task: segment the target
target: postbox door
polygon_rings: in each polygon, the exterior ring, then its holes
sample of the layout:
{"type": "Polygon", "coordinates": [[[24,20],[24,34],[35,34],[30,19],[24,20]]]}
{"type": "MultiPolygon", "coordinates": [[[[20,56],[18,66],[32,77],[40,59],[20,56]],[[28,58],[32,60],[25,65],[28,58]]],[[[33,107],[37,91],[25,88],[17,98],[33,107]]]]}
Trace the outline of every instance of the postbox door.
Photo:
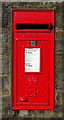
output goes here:
{"type": "Polygon", "coordinates": [[[31,41],[27,40],[23,41],[18,40],[17,42],[16,40],[16,64],[17,68],[16,69],[17,81],[16,85],[17,83],[17,90],[16,94],[17,92],[16,98],[17,96],[17,104],[23,104],[21,105],[25,104],[23,105],[28,104],[30,106],[31,104],[36,105],[34,104],[40,105],[38,104],[43,105],[48,105],[49,103],[49,86],[50,88],[49,83],[49,40],[40,40],[35,42],[37,42],[37,46],[33,46],[32,48],[31,47],[29,43],[31,41]],[[25,54],[24,48],[31,48],[31,49],[34,48],[35,48],[35,51],[38,47],[39,48],[40,56],[39,55],[40,59],[39,57],[40,61],[40,72],[36,73],[38,72],[33,73],[31,72],[26,73],[24,70],[24,66],[25,62],[24,64],[25,58],[24,60],[25,54]]]}

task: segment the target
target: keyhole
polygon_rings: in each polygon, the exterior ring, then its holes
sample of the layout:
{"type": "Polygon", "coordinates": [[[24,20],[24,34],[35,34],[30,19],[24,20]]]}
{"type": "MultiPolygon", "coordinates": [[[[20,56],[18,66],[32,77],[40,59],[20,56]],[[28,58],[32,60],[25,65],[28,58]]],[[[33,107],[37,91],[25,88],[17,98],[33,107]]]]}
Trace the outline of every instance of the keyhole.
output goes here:
{"type": "Polygon", "coordinates": [[[34,40],[30,40],[30,46],[34,46],[35,41],[34,40]]]}
{"type": "Polygon", "coordinates": [[[21,76],[24,77],[24,75],[21,76]]]}

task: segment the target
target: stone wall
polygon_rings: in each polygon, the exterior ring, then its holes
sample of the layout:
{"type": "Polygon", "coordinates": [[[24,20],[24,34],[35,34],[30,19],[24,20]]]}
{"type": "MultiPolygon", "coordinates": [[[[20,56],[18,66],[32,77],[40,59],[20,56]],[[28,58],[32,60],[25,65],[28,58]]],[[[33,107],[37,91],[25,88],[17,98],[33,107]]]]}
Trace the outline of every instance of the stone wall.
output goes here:
{"type": "Polygon", "coordinates": [[[36,2],[32,3],[22,2],[3,2],[2,5],[2,119],[0,120],[29,120],[38,120],[36,119],[43,120],[50,120],[48,119],[54,120],[56,119],[61,120],[63,118],[62,113],[62,32],[63,34],[62,25],[62,5],[64,5],[64,2],[60,3],[56,2],[36,2]],[[55,87],[54,85],[55,90],[54,105],[54,110],[19,110],[11,110],[10,104],[11,106],[10,95],[11,79],[11,9],[13,8],[39,8],[43,9],[46,8],[46,9],[50,8],[55,9],[55,87]]]}

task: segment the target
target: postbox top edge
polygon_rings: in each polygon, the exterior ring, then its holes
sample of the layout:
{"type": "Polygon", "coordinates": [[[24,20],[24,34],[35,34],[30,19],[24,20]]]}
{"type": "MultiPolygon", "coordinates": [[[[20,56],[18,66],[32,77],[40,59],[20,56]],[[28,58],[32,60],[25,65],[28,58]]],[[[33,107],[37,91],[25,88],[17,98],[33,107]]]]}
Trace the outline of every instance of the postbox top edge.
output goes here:
{"type": "Polygon", "coordinates": [[[18,8],[14,8],[16,9],[12,8],[11,11],[55,11],[55,9],[35,9],[37,8],[29,9],[31,8],[27,9],[22,8],[24,9],[18,8]]]}

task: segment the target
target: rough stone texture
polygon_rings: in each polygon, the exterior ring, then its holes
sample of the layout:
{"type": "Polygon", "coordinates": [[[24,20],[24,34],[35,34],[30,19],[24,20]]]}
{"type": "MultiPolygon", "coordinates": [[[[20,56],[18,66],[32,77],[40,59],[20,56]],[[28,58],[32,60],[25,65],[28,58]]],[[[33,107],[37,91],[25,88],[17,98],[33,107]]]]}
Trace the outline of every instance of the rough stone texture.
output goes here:
{"type": "Polygon", "coordinates": [[[3,2],[2,5],[2,77],[1,75],[2,79],[2,120],[33,120],[38,120],[36,119],[43,120],[61,120],[63,118],[62,113],[62,35],[63,31],[62,26],[62,3],[64,6],[64,1],[63,3],[53,2],[42,2],[36,3],[38,2],[33,3],[17,2],[3,2]],[[54,85],[55,89],[54,106],[54,110],[19,110],[11,110],[10,103],[11,105],[10,98],[10,89],[11,83],[10,85],[11,77],[11,8],[39,8],[43,9],[46,8],[50,8],[55,9],[55,87],[54,85]]]}

